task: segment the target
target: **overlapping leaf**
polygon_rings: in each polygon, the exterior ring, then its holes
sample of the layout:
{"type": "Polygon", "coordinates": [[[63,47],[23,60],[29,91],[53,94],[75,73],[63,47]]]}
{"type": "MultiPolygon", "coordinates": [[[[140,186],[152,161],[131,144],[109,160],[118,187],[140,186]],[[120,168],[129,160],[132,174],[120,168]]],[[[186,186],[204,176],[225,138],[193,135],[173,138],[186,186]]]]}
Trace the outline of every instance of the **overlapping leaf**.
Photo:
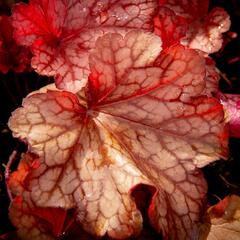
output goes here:
{"type": "MultiPolygon", "coordinates": [[[[186,27],[187,27],[186,35],[181,42],[191,48],[200,50],[208,54],[216,52],[221,48],[223,40],[222,39],[222,33],[228,31],[230,27],[230,20],[229,16],[224,9],[220,8],[214,8],[208,15],[208,10],[209,0],[200,1],[200,0],[193,1],[160,0],[159,0],[160,12],[162,8],[168,8],[174,12],[177,16],[185,18],[186,22],[188,23],[186,27]]],[[[181,24],[177,24],[179,30],[181,24]]]]}
{"type": "Polygon", "coordinates": [[[240,96],[237,94],[223,94],[219,92],[218,93],[217,95],[219,99],[224,107],[226,122],[228,123],[229,127],[229,132],[230,136],[238,138],[240,137],[240,96]]]}
{"type": "Polygon", "coordinates": [[[90,54],[90,65],[91,73],[84,100],[82,93],[74,94],[68,92],[50,91],[43,93],[34,94],[25,99],[23,107],[14,112],[9,124],[15,136],[27,141],[32,151],[40,156],[40,167],[32,172],[30,180],[31,198],[36,205],[47,207],[78,208],[78,220],[86,230],[100,236],[106,233],[112,237],[124,238],[138,233],[141,229],[142,217],[129,193],[134,186],[144,183],[155,188],[155,192],[149,211],[150,220],[157,230],[161,231],[165,238],[183,239],[191,237],[195,224],[199,219],[206,190],[206,185],[201,173],[195,169],[227,155],[227,137],[224,127],[222,105],[215,99],[200,95],[205,93],[205,60],[196,52],[179,45],[168,48],[161,52],[161,41],[157,36],[137,31],[131,31],[125,36],[118,34],[106,34],[96,42],[96,49],[90,54]]]}
{"type": "Polygon", "coordinates": [[[240,197],[236,195],[226,197],[217,204],[209,208],[205,216],[205,223],[201,227],[199,233],[199,240],[222,240],[227,239],[232,240],[236,240],[240,238],[240,197]]]}
{"type": "Polygon", "coordinates": [[[152,17],[157,6],[157,0],[136,0],[132,1],[126,0],[91,1],[87,0],[55,0],[51,1],[37,0],[31,0],[28,5],[22,3],[16,5],[13,11],[13,24],[15,28],[15,37],[18,43],[22,45],[31,47],[34,55],[32,62],[32,67],[40,74],[56,77],[56,83],[59,88],[71,91],[76,93],[86,82],[87,76],[89,72],[88,61],[88,52],[94,45],[96,39],[105,32],[124,31],[128,31],[131,29],[136,29],[151,30],[153,26],[152,21],[152,17]]]}
{"type": "Polygon", "coordinates": [[[214,61],[214,60],[209,57],[207,57],[206,60],[206,88],[205,93],[209,96],[215,95],[219,90],[219,83],[220,77],[219,72],[214,61]]]}
{"type": "Polygon", "coordinates": [[[25,240],[29,239],[44,240],[53,240],[62,233],[63,228],[67,213],[65,209],[55,208],[42,208],[36,207],[34,203],[30,199],[28,190],[26,189],[27,185],[27,178],[30,172],[34,169],[39,167],[38,161],[38,157],[34,156],[34,154],[28,153],[23,155],[18,167],[18,170],[14,172],[10,175],[9,184],[10,189],[14,195],[14,198],[9,208],[9,216],[14,226],[18,228],[18,235],[21,239],[25,240]]]}
{"type": "Polygon", "coordinates": [[[28,197],[16,196],[12,202],[9,209],[9,216],[12,222],[18,229],[18,235],[20,239],[27,240],[33,239],[40,240],[53,240],[60,236],[62,229],[66,216],[66,210],[58,208],[41,208],[37,207],[30,201],[28,197]],[[61,232],[55,232],[59,230],[61,232]]]}
{"type": "Polygon", "coordinates": [[[210,54],[211,53],[217,52],[221,48],[223,41],[222,37],[222,33],[223,33],[229,30],[230,26],[230,20],[229,16],[224,9],[220,8],[214,8],[205,18],[201,19],[198,20],[192,23],[187,32],[186,38],[183,40],[184,44],[188,45],[189,47],[203,51],[210,54]]]}
{"type": "Polygon", "coordinates": [[[154,32],[161,37],[163,44],[163,48],[165,48],[172,45],[176,43],[179,43],[181,39],[185,36],[187,28],[187,23],[184,17],[180,16],[177,16],[174,11],[170,10],[169,8],[161,7],[158,12],[157,16],[155,16],[154,21],[154,32]]]}
{"type": "Polygon", "coordinates": [[[176,14],[185,17],[188,21],[190,23],[196,19],[203,17],[207,13],[208,9],[209,1],[207,0],[190,0],[186,1],[182,0],[159,0],[160,7],[166,7],[173,10],[176,14]]]}

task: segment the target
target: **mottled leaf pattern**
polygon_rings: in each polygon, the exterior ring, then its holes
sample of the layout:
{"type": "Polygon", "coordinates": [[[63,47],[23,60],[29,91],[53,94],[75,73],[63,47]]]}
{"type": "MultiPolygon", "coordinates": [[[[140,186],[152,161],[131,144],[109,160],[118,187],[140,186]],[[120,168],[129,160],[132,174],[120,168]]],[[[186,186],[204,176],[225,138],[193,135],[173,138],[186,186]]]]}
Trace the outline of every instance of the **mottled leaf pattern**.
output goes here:
{"type": "Polygon", "coordinates": [[[236,195],[226,197],[217,204],[209,208],[205,216],[205,222],[200,228],[199,235],[198,239],[203,240],[223,240],[227,239],[232,240],[236,240],[240,238],[240,197],[236,195]]]}
{"type": "Polygon", "coordinates": [[[31,171],[39,167],[38,157],[31,153],[27,153],[22,155],[17,171],[13,172],[10,176],[9,182],[9,186],[11,190],[14,195],[14,198],[10,205],[9,210],[9,216],[14,226],[18,228],[17,232],[20,239],[26,240],[30,239],[43,240],[52,240],[62,233],[65,220],[66,220],[67,212],[65,209],[55,208],[41,208],[37,207],[31,199],[28,191],[26,188],[27,186],[28,176],[31,171]]]}
{"type": "MultiPolygon", "coordinates": [[[[188,24],[186,24],[187,29],[185,37],[180,41],[185,45],[191,48],[200,50],[208,54],[216,52],[221,48],[223,40],[222,39],[222,33],[228,31],[230,27],[230,20],[229,16],[224,9],[220,8],[213,8],[208,15],[208,9],[209,1],[207,0],[202,1],[198,0],[182,1],[184,0],[159,0],[160,12],[162,8],[168,8],[176,14],[175,18],[180,17],[184,18],[188,24]]],[[[181,24],[177,23],[177,32],[180,31],[181,24]]],[[[157,32],[165,32],[164,28],[160,31],[157,32]]]]}
{"type": "Polygon", "coordinates": [[[205,52],[209,54],[212,53],[217,52],[221,48],[223,40],[222,39],[222,33],[223,33],[229,30],[230,26],[230,19],[228,14],[221,8],[214,8],[208,15],[205,19],[201,19],[192,23],[187,32],[186,37],[183,41],[183,43],[194,49],[198,49],[205,52]]]}
{"type": "Polygon", "coordinates": [[[46,227],[44,223],[41,219],[36,216],[33,215],[33,210],[32,208],[28,206],[28,202],[26,202],[21,198],[23,197],[16,197],[11,204],[9,210],[9,216],[13,224],[14,225],[19,229],[18,231],[18,235],[20,239],[28,240],[32,239],[41,240],[53,240],[54,238],[50,233],[46,231],[46,227]]]}
{"type": "Polygon", "coordinates": [[[181,0],[159,0],[160,7],[161,6],[166,7],[173,10],[176,14],[182,16],[188,20],[188,22],[191,22],[199,18],[205,16],[208,10],[209,1],[207,0],[187,0],[189,1],[181,0]]]}
{"type": "Polygon", "coordinates": [[[197,167],[201,167],[219,158],[227,156],[227,136],[224,126],[222,105],[214,98],[203,96],[206,84],[205,59],[196,52],[179,45],[172,46],[161,52],[161,41],[156,35],[131,30],[127,35],[107,34],[97,40],[96,49],[90,54],[90,65],[91,73],[84,97],[83,92],[74,94],[68,92],[51,91],[33,94],[25,99],[23,107],[15,111],[9,122],[14,135],[26,141],[29,145],[29,149],[40,156],[40,167],[33,171],[29,179],[29,187],[32,201],[39,207],[49,207],[76,208],[78,212],[78,220],[87,231],[99,236],[106,234],[112,237],[123,238],[138,234],[141,229],[142,217],[130,193],[134,186],[144,183],[156,189],[149,211],[150,220],[157,230],[161,231],[165,239],[190,239],[200,215],[206,190],[206,183],[197,167]]]}
{"type": "Polygon", "coordinates": [[[161,39],[163,43],[163,48],[165,48],[179,42],[181,38],[185,36],[187,28],[187,24],[186,20],[182,16],[178,16],[171,10],[167,8],[163,7],[161,7],[158,12],[157,16],[154,19],[154,32],[161,37],[161,39]]]}
{"type": "Polygon", "coordinates": [[[220,78],[219,71],[217,68],[215,63],[214,60],[209,57],[207,57],[206,60],[206,89],[205,91],[208,96],[211,96],[216,94],[219,90],[219,82],[220,78]]]}
{"type": "Polygon", "coordinates": [[[71,208],[77,206],[79,209],[79,220],[88,231],[94,234],[101,236],[108,232],[110,236],[126,237],[132,234],[137,234],[141,229],[142,222],[140,213],[136,208],[135,204],[127,193],[132,186],[142,182],[146,182],[128,156],[114,140],[112,136],[103,129],[97,127],[92,121],[88,123],[81,115],[83,111],[81,106],[73,106],[78,102],[71,93],[52,92],[45,94],[36,94],[29,97],[24,105],[26,111],[21,113],[21,118],[18,123],[22,122],[22,127],[27,131],[21,137],[25,138],[30,133],[32,139],[28,139],[33,151],[43,157],[40,168],[32,172],[33,176],[30,182],[32,191],[31,196],[34,202],[39,206],[71,208]],[[31,127],[27,130],[23,125],[31,127]],[[126,228],[128,231],[121,231],[126,228]]]}
{"type": "Polygon", "coordinates": [[[95,40],[105,32],[126,31],[133,29],[151,30],[153,28],[152,17],[157,6],[157,0],[136,0],[132,1],[126,0],[91,1],[87,0],[54,0],[50,1],[38,0],[31,0],[29,4],[20,3],[16,5],[13,11],[13,24],[15,28],[15,38],[19,44],[31,47],[34,56],[32,60],[32,67],[40,74],[56,77],[56,83],[59,88],[70,91],[75,93],[85,85],[89,73],[88,60],[88,54],[90,49],[94,46],[95,40]]]}

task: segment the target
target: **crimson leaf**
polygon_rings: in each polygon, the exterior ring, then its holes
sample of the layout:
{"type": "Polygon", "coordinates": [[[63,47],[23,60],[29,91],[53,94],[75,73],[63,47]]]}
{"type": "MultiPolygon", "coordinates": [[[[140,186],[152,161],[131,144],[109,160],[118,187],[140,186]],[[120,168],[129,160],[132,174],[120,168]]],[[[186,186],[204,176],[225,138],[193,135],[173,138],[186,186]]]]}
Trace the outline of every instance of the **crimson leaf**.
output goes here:
{"type": "MultiPolygon", "coordinates": [[[[220,8],[214,8],[208,15],[208,9],[209,1],[207,0],[202,1],[198,0],[182,1],[184,0],[159,0],[160,9],[159,13],[161,14],[162,8],[168,8],[174,12],[178,17],[183,17],[188,24],[186,25],[187,29],[186,36],[182,39],[182,43],[190,47],[191,48],[200,50],[208,54],[216,52],[221,48],[223,40],[222,39],[222,33],[228,31],[230,24],[230,20],[229,16],[224,9],[220,8]]],[[[183,24],[178,24],[177,31],[181,33],[181,25],[183,24]]],[[[165,31],[163,27],[160,32],[160,33],[165,31]]],[[[174,20],[173,16],[171,21],[174,20]]]]}
{"type": "Polygon", "coordinates": [[[15,28],[15,38],[18,44],[31,47],[34,56],[32,60],[32,67],[40,74],[56,77],[56,83],[59,88],[71,91],[76,93],[86,83],[88,72],[89,74],[88,59],[89,50],[93,47],[96,40],[99,36],[106,32],[123,31],[128,31],[132,29],[138,29],[151,30],[153,26],[152,21],[152,17],[157,6],[157,0],[136,0],[132,1],[126,0],[109,0],[105,1],[101,0],[97,1],[81,0],[54,0],[50,1],[38,0],[30,0],[29,4],[20,3],[15,5],[13,12],[13,25],[15,28]]]}

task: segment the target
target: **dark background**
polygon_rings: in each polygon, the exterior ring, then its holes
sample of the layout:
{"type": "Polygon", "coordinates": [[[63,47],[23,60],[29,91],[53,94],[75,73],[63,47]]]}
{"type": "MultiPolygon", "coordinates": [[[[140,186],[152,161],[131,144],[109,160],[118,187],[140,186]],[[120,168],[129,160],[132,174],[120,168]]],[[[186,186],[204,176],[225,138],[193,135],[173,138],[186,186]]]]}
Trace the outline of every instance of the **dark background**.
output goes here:
{"type": "MultiPolygon", "coordinates": [[[[5,188],[4,175],[5,166],[12,151],[17,147],[19,151],[23,151],[25,147],[12,138],[11,133],[7,126],[8,119],[12,111],[21,105],[22,98],[32,91],[51,82],[52,78],[42,77],[33,72],[21,74],[17,74],[11,71],[7,74],[0,74],[0,236],[5,233],[13,230],[7,216],[9,202],[5,188]]],[[[240,93],[240,0],[210,0],[210,9],[216,6],[222,6],[230,15],[232,23],[230,31],[239,35],[236,39],[231,39],[232,33],[227,33],[223,36],[227,44],[225,48],[212,56],[216,61],[218,69],[221,71],[220,90],[225,93],[240,93]]],[[[207,166],[203,170],[209,186],[208,195],[208,200],[209,204],[216,204],[221,199],[230,194],[236,194],[240,195],[240,139],[231,138],[229,143],[230,155],[228,161],[220,160],[207,166]]],[[[0,0],[0,14],[5,13],[10,14],[10,10],[3,0],[0,0]]],[[[155,239],[160,237],[151,234],[141,239],[155,239]]]]}

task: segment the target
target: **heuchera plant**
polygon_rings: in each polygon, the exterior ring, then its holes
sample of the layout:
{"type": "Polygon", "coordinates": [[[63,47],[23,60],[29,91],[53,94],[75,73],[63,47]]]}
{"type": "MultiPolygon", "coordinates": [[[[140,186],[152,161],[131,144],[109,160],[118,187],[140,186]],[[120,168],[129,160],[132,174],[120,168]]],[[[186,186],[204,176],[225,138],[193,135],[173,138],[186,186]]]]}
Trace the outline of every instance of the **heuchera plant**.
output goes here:
{"type": "Polygon", "coordinates": [[[28,152],[23,155],[16,172],[12,173],[8,183],[14,198],[10,205],[9,214],[11,221],[18,229],[18,234],[21,239],[56,239],[69,229],[72,221],[68,214],[70,209],[74,212],[71,216],[86,231],[100,238],[106,234],[112,238],[123,239],[137,235],[141,232],[143,219],[141,212],[136,203],[134,194],[138,186],[144,185],[153,193],[148,210],[149,222],[166,239],[197,239],[203,235],[199,227],[206,205],[206,196],[207,186],[200,169],[211,162],[228,156],[228,129],[224,109],[218,88],[219,77],[214,62],[208,55],[219,50],[222,44],[222,33],[228,31],[230,24],[229,16],[223,9],[217,8],[208,13],[208,1],[146,0],[101,0],[97,1],[81,0],[30,0],[28,4],[22,3],[14,5],[11,19],[14,30],[14,39],[19,46],[31,49],[32,54],[31,65],[40,75],[54,76],[56,86],[50,85],[32,93],[24,99],[22,107],[14,111],[9,121],[9,126],[15,136],[28,145],[28,152]]]}

